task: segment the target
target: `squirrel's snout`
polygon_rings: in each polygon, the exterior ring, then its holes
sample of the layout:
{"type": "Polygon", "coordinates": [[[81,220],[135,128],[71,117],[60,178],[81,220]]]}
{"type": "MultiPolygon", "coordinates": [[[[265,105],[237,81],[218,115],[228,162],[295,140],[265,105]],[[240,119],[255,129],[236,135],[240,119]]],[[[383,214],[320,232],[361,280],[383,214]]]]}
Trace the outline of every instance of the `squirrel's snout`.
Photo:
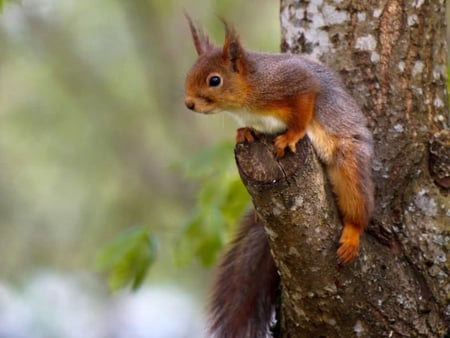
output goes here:
{"type": "Polygon", "coordinates": [[[191,110],[195,110],[195,102],[192,100],[187,99],[186,101],[185,99],[185,104],[187,108],[191,110]]]}

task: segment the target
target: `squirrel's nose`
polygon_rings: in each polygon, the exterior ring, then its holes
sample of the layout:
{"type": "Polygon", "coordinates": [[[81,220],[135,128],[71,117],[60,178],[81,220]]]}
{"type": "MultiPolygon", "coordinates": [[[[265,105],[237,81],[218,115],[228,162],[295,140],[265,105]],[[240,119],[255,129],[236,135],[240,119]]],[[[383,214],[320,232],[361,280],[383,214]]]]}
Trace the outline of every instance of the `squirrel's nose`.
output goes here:
{"type": "Polygon", "coordinates": [[[186,100],[185,103],[186,107],[191,110],[194,110],[195,108],[195,102],[191,100],[186,100]]]}

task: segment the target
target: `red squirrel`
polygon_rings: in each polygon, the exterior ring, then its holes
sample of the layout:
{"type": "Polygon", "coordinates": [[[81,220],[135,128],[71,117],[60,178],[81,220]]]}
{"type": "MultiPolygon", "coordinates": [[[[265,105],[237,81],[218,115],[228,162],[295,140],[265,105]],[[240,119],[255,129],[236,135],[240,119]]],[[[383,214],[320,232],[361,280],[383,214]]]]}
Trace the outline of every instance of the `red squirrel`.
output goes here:
{"type": "MultiPolygon", "coordinates": [[[[297,142],[306,135],[310,140],[319,158],[325,165],[343,222],[343,229],[337,254],[340,260],[346,263],[352,261],[358,254],[360,236],[366,227],[374,207],[374,190],[371,174],[373,143],[372,136],[366,126],[367,121],[357,103],[347,92],[342,82],[334,72],[318,61],[306,56],[287,54],[254,52],[244,49],[235,30],[224,21],[226,34],[223,46],[219,47],[210,42],[208,36],[194,26],[191,19],[186,15],[188,20],[198,58],[187,76],[185,84],[185,104],[188,109],[205,114],[228,112],[237,120],[241,127],[237,129],[236,142],[252,142],[259,133],[274,134],[274,156],[279,159],[285,155],[286,148],[295,153],[297,142]]],[[[278,281],[277,273],[263,229],[257,219],[247,218],[230,250],[224,257],[219,267],[218,277],[214,285],[211,307],[212,317],[211,331],[214,337],[228,338],[264,337],[269,324],[278,281]]]]}

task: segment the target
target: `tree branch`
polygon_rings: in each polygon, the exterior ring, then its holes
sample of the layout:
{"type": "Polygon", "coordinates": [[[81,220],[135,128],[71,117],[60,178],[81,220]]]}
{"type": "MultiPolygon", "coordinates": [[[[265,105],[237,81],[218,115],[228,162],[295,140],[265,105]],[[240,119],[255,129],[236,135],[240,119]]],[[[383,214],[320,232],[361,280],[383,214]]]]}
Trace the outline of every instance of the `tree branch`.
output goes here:
{"type": "Polygon", "coordinates": [[[236,145],[235,155],[241,177],[251,196],[259,217],[264,225],[282,281],[282,303],[281,307],[282,337],[349,337],[359,333],[363,336],[386,336],[390,334],[406,332],[436,337],[444,331],[445,324],[440,315],[438,307],[425,281],[417,278],[418,274],[410,265],[404,263],[401,255],[395,256],[396,249],[383,246],[367,233],[362,239],[359,258],[352,263],[344,266],[338,264],[336,253],[341,228],[341,224],[330,189],[320,163],[306,137],[299,142],[295,154],[289,153],[278,162],[273,155],[272,137],[262,136],[257,142],[236,145]]]}

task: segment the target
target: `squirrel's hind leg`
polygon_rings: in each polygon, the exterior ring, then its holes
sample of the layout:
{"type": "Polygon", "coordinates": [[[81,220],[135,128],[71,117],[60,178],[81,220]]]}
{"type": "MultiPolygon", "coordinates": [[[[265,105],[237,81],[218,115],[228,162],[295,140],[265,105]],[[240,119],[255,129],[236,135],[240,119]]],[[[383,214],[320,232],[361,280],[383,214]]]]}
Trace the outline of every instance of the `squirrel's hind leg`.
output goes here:
{"type": "Polygon", "coordinates": [[[337,198],[338,207],[343,219],[344,228],[340,240],[340,246],[337,252],[340,259],[346,263],[354,259],[358,254],[360,236],[366,227],[373,209],[373,186],[370,173],[370,154],[366,158],[360,148],[356,149],[357,145],[348,142],[345,146],[338,150],[337,157],[334,163],[328,166],[328,175],[337,198]]]}

